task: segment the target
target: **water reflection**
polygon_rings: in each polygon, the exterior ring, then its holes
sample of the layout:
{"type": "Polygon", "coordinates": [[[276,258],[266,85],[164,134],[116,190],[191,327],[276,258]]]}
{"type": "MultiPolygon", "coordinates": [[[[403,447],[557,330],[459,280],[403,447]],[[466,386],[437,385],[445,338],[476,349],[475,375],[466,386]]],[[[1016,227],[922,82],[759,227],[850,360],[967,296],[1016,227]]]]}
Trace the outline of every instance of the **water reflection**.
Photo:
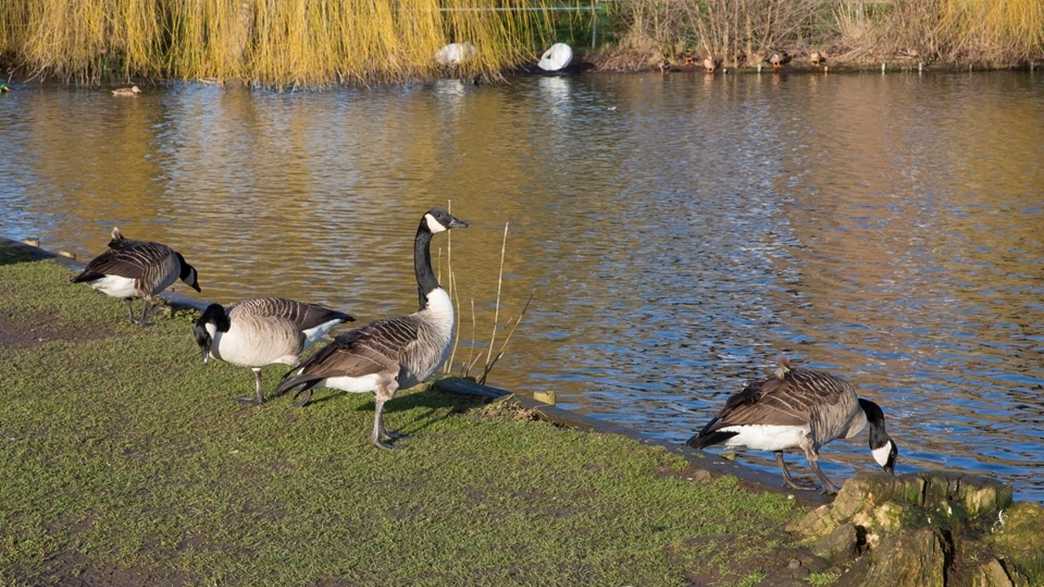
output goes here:
{"type": "MultiPolygon", "coordinates": [[[[0,153],[0,232],[15,237],[35,236],[86,255],[103,247],[113,223],[130,235],[174,242],[200,269],[205,296],[222,301],[274,292],[343,306],[364,320],[412,309],[411,236],[420,209],[448,201],[474,227],[453,237],[453,263],[462,307],[475,303],[481,340],[492,316],[503,222],[511,221],[502,314],[513,315],[532,291],[535,305],[494,376],[498,384],[523,389],[555,389],[568,407],[636,426],[653,437],[681,442],[749,378],[759,376],[778,353],[847,375],[888,411],[892,433],[903,447],[901,467],[970,468],[1016,482],[1022,496],[1044,500],[1044,270],[1044,146],[1044,86],[1028,75],[996,74],[922,76],[653,75],[532,78],[497,87],[450,80],[404,87],[282,94],[184,85],[131,100],[113,100],[107,93],[32,86],[0,98],[0,123],[6,146],[0,153]]],[[[829,448],[831,474],[872,466],[861,441],[829,448]]],[[[465,312],[458,360],[470,354],[470,312],[465,312]]]]}

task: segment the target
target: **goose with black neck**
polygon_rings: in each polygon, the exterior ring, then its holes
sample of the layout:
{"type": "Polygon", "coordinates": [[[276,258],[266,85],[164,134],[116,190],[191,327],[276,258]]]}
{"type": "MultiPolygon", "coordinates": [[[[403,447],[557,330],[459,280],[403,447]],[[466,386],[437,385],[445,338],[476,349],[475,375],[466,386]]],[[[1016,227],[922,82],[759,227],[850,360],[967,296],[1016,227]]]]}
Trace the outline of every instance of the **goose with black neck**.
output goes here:
{"type": "Polygon", "coordinates": [[[420,308],[412,314],[380,320],[341,335],[286,375],[277,390],[277,396],[296,389],[295,396],[306,394],[298,405],[307,405],[313,388],[319,385],[351,393],[375,393],[375,412],[371,440],[375,446],[387,449],[392,448],[391,442],[403,436],[385,429],[383,421],[384,404],[393,398],[397,390],[410,388],[426,380],[440,368],[448,357],[456,324],[453,304],[447,292],[440,286],[431,266],[430,244],[434,235],[448,230],[468,227],[467,223],[438,208],[432,208],[422,216],[415,236],[414,249],[414,264],[420,308]]]}

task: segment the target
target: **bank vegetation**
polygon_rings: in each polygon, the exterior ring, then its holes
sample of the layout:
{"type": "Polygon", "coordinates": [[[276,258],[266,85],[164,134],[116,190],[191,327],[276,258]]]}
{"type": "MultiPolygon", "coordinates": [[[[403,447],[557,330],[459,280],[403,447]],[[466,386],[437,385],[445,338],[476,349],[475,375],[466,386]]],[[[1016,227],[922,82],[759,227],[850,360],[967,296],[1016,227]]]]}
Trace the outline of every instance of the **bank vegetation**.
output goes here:
{"type": "Polygon", "coordinates": [[[433,58],[442,46],[455,41],[471,43],[477,52],[460,67],[466,75],[494,75],[512,65],[529,60],[550,25],[540,0],[405,0],[401,2],[347,0],[6,0],[0,3],[0,56],[28,76],[47,76],[85,84],[119,78],[236,79],[276,85],[395,81],[435,74],[439,66],[433,58]]]}
{"type": "Polygon", "coordinates": [[[876,65],[885,61],[989,67],[1004,67],[1040,58],[1044,52],[1044,4],[1038,0],[888,0],[876,2],[857,0],[626,0],[619,4],[617,41],[600,54],[599,63],[604,69],[638,69],[663,63],[701,62],[706,56],[726,67],[754,66],[766,62],[773,52],[792,58],[819,52],[827,56],[827,62],[852,66],[876,65]]]}
{"type": "Polygon", "coordinates": [[[79,0],[5,0],[0,3],[0,63],[24,78],[53,78],[80,83],[137,79],[234,79],[276,86],[400,81],[444,74],[434,55],[449,42],[469,43],[475,52],[453,70],[453,75],[497,77],[506,70],[532,62],[553,41],[573,42],[580,51],[596,45],[597,49],[582,57],[607,70],[630,70],[699,63],[707,56],[724,67],[755,67],[777,52],[804,64],[813,50],[826,55],[828,65],[864,67],[881,63],[1005,67],[1044,57],[1044,4],[1039,0],[561,0],[79,0]]]}

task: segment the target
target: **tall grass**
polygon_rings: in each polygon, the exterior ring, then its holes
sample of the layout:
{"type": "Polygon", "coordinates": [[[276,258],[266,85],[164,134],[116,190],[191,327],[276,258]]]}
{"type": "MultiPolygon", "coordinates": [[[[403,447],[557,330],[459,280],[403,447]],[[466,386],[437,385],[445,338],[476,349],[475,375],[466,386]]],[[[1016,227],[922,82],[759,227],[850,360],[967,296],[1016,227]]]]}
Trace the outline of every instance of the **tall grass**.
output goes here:
{"type": "Polygon", "coordinates": [[[322,84],[340,82],[392,81],[433,74],[437,69],[433,56],[440,47],[449,42],[470,42],[478,52],[460,67],[461,74],[495,76],[505,68],[531,59],[553,30],[551,13],[543,9],[545,0],[3,0],[0,4],[0,53],[29,72],[83,82],[96,82],[109,77],[235,78],[268,84],[322,84]]]}
{"type": "Polygon", "coordinates": [[[620,0],[620,42],[606,52],[603,64],[606,68],[625,68],[661,61],[674,61],[684,54],[695,53],[733,66],[760,63],[769,51],[782,49],[799,53],[814,47],[832,49],[832,54],[850,61],[873,60],[899,55],[921,59],[957,62],[1014,62],[1041,56],[1044,51],[1044,3],[1040,0],[901,0],[873,1],[851,0],[620,0]]]}
{"type": "MultiPolygon", "coordinates": [[[[458,365],[455,359],[462,335],[461,324],[462,309],[454,271],[452,267],[452,240],[447,239],[446,272],[449,288],[448,292],[458,310],[456,328],[450,357],[443,367],[442,373],[448,375],[452,373],[455,366],[459,366],[459,376],[466,378],[474,378],[480,383],[484,384],[497,363],[505,356],[508,346],[516,331],[528,312],[533,298],[531,294],[518,313],[503,324],[508,329],[502,340],[497,340],[498,331],[501,327],[501,315],[504,266],[509,228],[509,223],[505,223],[500,254],[496,295],[494,299],[494,311],[488,347],[483,351],[486,345],[478,340],[475,302],[474,298],[470,298],[470,313],[471,330],[468,357],[458,365]]],[[[441,283],[442,274],[442,256],[440,247],[437,254],[438,277],[441,283]]]]}

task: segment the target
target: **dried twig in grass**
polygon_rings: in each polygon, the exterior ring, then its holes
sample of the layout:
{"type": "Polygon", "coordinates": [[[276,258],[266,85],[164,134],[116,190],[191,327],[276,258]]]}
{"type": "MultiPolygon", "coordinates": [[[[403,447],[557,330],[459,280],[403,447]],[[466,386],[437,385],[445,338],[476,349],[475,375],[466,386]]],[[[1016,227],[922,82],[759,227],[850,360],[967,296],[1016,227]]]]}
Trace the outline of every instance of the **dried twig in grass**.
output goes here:
{"type": "Polygon", "coordinates": [[[530,294],[529,298],[521,311],[514,321],[506,337],[496,355],[492,360],[487,362],[485,366],[481,377],[478,382],[484,384],[489,374],[498,361],[503,357],[506,348],[518,326],[526,314],[533,298],[533,294],[530,294]]]}
{"type": "Polygon", "coordinates": [[[465,364],[465,368],[462,376],[466,378],[469,376],[471,367],[474,365],[475,352],[477,335],[476,332],[476,319],[474,298],[470,298],[472,329],[469,357],[465,364]]]}
{"type": "Polygon", "coordinates": [[[509,223],[505,223],[500,259],[497,292],[495,303],[495,309],[492,333],[485,361],[487,366],[492,359],[492,355],[498,326],[500,305],[502,289],[503,275],[503,270],[506,247],[506,243],[509,227],[509,223]]]}

